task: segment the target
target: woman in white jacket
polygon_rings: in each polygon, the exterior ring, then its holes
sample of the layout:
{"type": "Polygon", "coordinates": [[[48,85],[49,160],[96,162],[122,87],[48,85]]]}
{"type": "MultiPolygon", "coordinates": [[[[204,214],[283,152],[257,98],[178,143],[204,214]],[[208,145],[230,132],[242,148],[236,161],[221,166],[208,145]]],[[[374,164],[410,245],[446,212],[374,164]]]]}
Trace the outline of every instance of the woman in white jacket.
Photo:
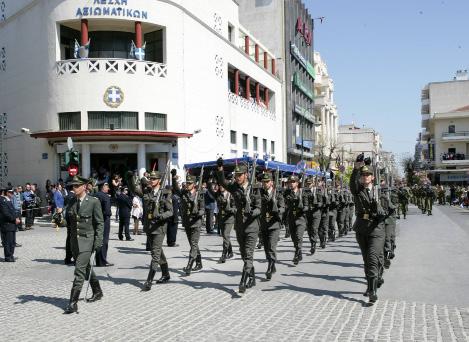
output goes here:
{"type": "Polygon", "coordinates": [[[133,217],[134,221],[134,230],[133,234],[136,235],[140,235],[139,230],[138,232],[139,225],[139,221],[142,217],[143,216],[143,212],[142,201],[140,197],[134,195],[132,203],[131,216],[133,217]]]}

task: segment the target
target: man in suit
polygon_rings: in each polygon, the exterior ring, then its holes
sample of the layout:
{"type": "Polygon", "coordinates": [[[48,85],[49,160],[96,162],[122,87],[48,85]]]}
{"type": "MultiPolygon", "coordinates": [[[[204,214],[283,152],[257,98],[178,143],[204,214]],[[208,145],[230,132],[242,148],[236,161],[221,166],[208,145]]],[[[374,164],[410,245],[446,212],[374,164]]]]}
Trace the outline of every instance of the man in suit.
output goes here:
{"type": "Polygon", "coordinates": [[[14,195],[12,190],[14,189],[10,188],[2,191],[2,196],[0,200],[0,225],[1,237],[4,249],[4,262],[15,262],[14,253],[16,242],[16,235],[17,225],[21,222],[14,207],[11,200],[14,195]]]}
{"type": "Polygon", "coordinates": [[[110,231],[110,223],[112,214],[111,211],[111,201],[109,193],[109,183],[105,183],[101,185],[101,190],[93,195],[97,198],[100,202],[102,210],[104,223],[103,242],[102,246],[96,253],[96,266],[99,267],[114,266],[107,261],[107,256],[109,239],[110,231]]]}
{"type": "MultiPolygon", "coordinates": [[[[67,231],[66,242],[65,251],[66,255],[65,256],[64,263],[67,265],[74,265],[76,261],[72,260],[73,256],[71,246],[71,231],[69,226],[67,223],[67,231]]],[[[64,198],[64,208],[67,208],[69,203],[72,201],[75,196],[75,194],[73,190],[73,188],[69,188],[68,194],[64,198]]],[[[65,219],[66,217],[66,211],[65,213],[65,219]]]]}
{"type": "Polygon", "coordinates": [[[102,209],[99,200],[87,194],[86,187],[88,180],[79,176],[75,176],[70,183],[76,196],[68,202],[66,212],[67,226],[70,230],[71,238],[70,240],[73,256],[76,262],[74,274],[75,277],[71,291],[69,304],[65,309],[66,314],[78,312],[77,304],[85,279],[89,279],[93,295],[87,302],[93,302],[101,299],[103,295],[99,282],[95,274],[91,269],[90,260],[93,251],[98,251],[102,246],[104,225],[103,220],[102,209]]]}
{"type": "Polygon", "coordinates": [[[124,187],[120,193],[117,193],[117,201],[119,213],[119,230],[118,237],[119,235],[119,240],[123,240],[123,233],[125,233],[126,241],[131,241],[135,240],[130,236],[130,229],[129,229],[131,213],[132,205],[132,199],[129,195],[128,188],[124,187]]]}

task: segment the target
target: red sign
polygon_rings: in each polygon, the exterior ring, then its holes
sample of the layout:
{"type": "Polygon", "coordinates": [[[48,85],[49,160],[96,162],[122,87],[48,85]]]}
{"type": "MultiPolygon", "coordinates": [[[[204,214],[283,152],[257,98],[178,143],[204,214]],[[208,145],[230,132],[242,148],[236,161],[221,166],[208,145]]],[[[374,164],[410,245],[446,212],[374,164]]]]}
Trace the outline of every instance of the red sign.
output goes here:
{"type": "Polygon", "coordinates": [[[71,177],[73,177],[77,175],[78,173],[78,167],[74,165],[70,165],[68,168],[68,172],[71,177]]]}
{"type": "Polygon", "coordinates": [[[303,37],[307,45],[311,45],[312,43],[312,32],[308,27],[305,22],[304,23],[301,17],[299,17],[297,18],[296,27],[296,32],[301,34],[303,37]]]}

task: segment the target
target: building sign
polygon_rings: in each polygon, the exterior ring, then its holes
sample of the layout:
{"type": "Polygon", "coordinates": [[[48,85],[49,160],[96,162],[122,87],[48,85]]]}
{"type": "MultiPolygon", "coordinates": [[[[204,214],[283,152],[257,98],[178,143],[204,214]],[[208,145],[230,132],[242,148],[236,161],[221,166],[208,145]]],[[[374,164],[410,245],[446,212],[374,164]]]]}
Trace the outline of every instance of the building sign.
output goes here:
{"type": "Polygon", "coordinates": [[[112,108],[116,108],[120,106],[122,103],[124,99],[124,94],[122,90],[119,87],[115,86],[111,86],[106,89],[106,90],[103,97],[103,101],[107,104],[106,105],[112,108]]]}
{"type": "Polygon", "coordinates": [[[296,144],[301,146],[301,145],[306,148],[311,149],[313,148],[313,142],[314,141],[310,140],[303,139],[303,143],[302,145],[302,141],[301,137],[296,137],[296,144]]]}
{"type": "Polygon", "coordinates": [[[315,120],[312,114],[302,107],[297,104],[295,104],[294,109],[295,113],[296,113],[312,123],[315,123],[315,120]]]}
{"type": "Polygon", "coordinates": [[[296,87],[301,91],[309,98],[313,101],[314,97],[312,91],[308,89],[309,88],[305,85],[303,83],[299,77],[298,73],[294,73],[293,82],[296,87]]]}
{"type": "Polygon", "coordinates": [[[292,42],[291,43],[291,53],[295,58],[304,68],[310,76],[314,79],[315,79],[316,73],[315,75],[315,70],[312,64],[308,61],[306,59],[301,53],[298,47],[292,42]]]}
{"type": "Polygon", "coordinates": [[[469,177],[467,174],[461,173],[457,173],[453,174],[440,174],[440,182],[464,182],[469,181],[469,177]]]}
{"type": "Polygon", "coordinates": [[[79,7],[76,11],[76,17],[83,18],[81,17],[96,16],[108,16],[121,17],[141,19],[148,19],[148,12],[143,10],[128,8],[128,0],[94,0],[92,6],[83,7],[79,7]]]}
{"type": "Polygon", "coordinates": [[[309,47],[312,43],[312,32],[308,27],[301,17],[299,17],[297,18],[296,27],[296,32],[302,35],[302,36],[309,47]]]}

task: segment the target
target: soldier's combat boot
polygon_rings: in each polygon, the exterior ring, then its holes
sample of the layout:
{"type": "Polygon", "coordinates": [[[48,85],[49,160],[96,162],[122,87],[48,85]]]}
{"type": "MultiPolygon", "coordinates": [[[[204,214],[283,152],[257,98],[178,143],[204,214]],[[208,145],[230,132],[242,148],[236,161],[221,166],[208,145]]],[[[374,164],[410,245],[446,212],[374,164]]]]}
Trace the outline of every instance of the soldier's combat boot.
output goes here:
{"type": "Polygon", "coordinates": [[[230,244],[228,248],[228,252],[226,257],[227,259],[231,259],[233,256],[233,251],[231,243],[230,244]]]}
{"type": "Polygon", "coordinates": [[[259,240],[256,246],[258,248],[256,249],[261,249],[263,246],[262,242],[259,240]]]}
{"type": "Polygon", "coordinates": [[[151,289],[153,280],[155,276],[156,272],[157,271],[150,267],[149,273],[148,274],[147,279],[143,286],[142,291],[148,291],[151,289]]]}
{"type": "Polygon", "coordinates": [[[193,271],[198,271],[202,269],[203,268],[201,255],[199,253],[196,258],[196,264],[193,269],[193,271]]]}
{"type": "Polygon", "coordinates": [[[312,242],[311,245],[311,250],[310,248],[311,255],[314,255],[316,250],[316,242],[312,242]]]}
{"type": "Polygon", "coordinates": [[[240,293],[244,293],[246,290],[246,284],[248,277],[248,276],[247,272],[243,269],[243,270],[240,283],[239,286],[239,291],[240,293]]]}
{"type": "Polygon", "coordinates": [[[246,288],[251,288],[255,286],[256,286],[255,274],[255,270],[254,267],[252,267],[248,278],[248,282],[247,283],[246,288]]]}
{"type": "Polygon", "coordinates": [[[326,243],[325,238],[322,238],[320,242],[320,247],[323,249],[327,248],[326,247],[326,243]]]}
{"type": "Polygon", "coordinates": [[[378,281],[377,278],[369,278],[369,283],[370,289],[369,296],[369,303],[372,304],[376,302],[378,298],[377,295],[377,285],[378,281]]]}
{"type": "Polygon", "coordinates": [[[160,284],[168,282],[170,280],[170,276],[168,264],[166,263],[164,264],[162,264],[161,267],[162,274],[161,278],[156,281],[157,284],[160,284]]]}
{"type": "Polygon", "coordinates": [[[64,314],[78,313],[78,308],[77,304],[79,300],[80,292],[80,290],[77,290],[72,288],[71,292],[70,299],[68,306],[64,309],[64,314]]]}
{"type": "Polygon", "coordinates": [[[371,283],[368,276],[367,278],[366,276],[367,282],[367,288],[366,290],[363,294],[363,296],[367,296],[365,297],[369,296],[369,294],[371,289],[370,285],[371,287],[371,283]]]}
{"type": "Polygon", "coordinates": [[[289,238],[291,235],[290,230],[288,226],[289,225],[286,225],[285,230],[285,238],[289,238]]]}
{"type": "Polygon", "coordinates": [[[267,280],[271,280],[274,266],[274,261],[270,260],[268,262],[268,267],[266,273],[266,278],[267,280]]]}
{"type": "Polygon", "coordinates": [[[222,254],[219,260],[218,259],[218,263],[225,263],[227,255],[227,248],[224,247],[222,253],[222,254]]]}
{"type": "Polygon", "coordinates": [[[299,251],[297,248],[295,251],[294,257],[292,261],[296,266],[299,262],[299,251]]]}
{"type": "Polygon", "coordinates": [[[102,289],[100,287],[99,281],[96,279],[92,280],[90,280],[90,284],[92,291],[92,297],[86,300],[88,302],[94,302],[99,300],[102,299],[103,295],[102,289]]]}
{"type": "Polygon", "coordinates": [[[195,259],[191,257],[189,257],[188,263],[186,267],[183,268],[184,271],[187,276],[190,275],[193,268],[194,262],[195,264],[195,259]]]}

